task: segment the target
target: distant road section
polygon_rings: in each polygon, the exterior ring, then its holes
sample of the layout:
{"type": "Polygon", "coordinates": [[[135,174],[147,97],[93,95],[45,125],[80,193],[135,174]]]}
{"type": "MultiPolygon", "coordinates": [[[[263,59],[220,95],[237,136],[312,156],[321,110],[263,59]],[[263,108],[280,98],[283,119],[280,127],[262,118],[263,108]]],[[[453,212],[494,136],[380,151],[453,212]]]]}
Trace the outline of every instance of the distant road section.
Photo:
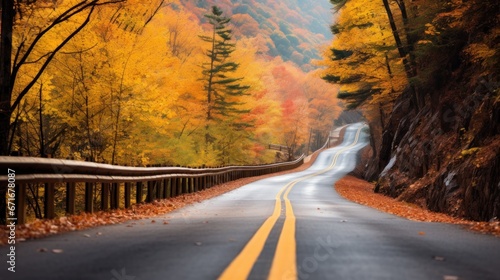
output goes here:
{"type": "MultiPolygon", "coordinates": [[[[322,152],[311,167],[304,171],[260,180],[220,196],[159,217],[64,234],[16,244],[16,273],[9,272],[5,261],[0,272],[0,279],[100,279],[104,280],[197,279],[445,279],[500,279],[500,238],[469,232],[455,225],[414,222],[347,201],[339,196],[333,188],[335,182],[354,168],[358,151],[369,142],[365,124],[360,123],[347,126],[342,144],[322,152]]],[[[4,259],[8,252],[5,245],[1,250],[4,259]]]]}

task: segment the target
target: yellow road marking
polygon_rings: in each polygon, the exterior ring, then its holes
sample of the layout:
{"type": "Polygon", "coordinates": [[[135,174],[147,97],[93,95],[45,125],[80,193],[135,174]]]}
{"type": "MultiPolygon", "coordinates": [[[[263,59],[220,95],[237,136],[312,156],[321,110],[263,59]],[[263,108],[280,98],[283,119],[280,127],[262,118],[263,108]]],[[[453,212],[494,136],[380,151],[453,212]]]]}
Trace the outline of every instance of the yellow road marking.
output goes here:
{"type": "Polygon", "coordinates": [[[284,279],[283,276],[286,275],[286,279],[297,279],[296,256],[295,224],[296,219],[294,215],[292,206],[288,196],[292,188],[298,181],[289,186],[284,195],[284,198],[286,210],[286,216],[283,228],[278,241],[275,254],[268,279],[284,279]]]}
{"type": "Polygon", "coordinates": [[[296,254],[295,225],[296,220],[290,200],[288,199],[288,195],[292,189],[297,183],[310,178],[330,171],[336,164],[337,160],[341,153],[356,145],[359,139],[361,128],[359,128],[357,132],[353,143],[343,148],[336,153],[332,162],[327,168],[309,175],[294,180],[283,187],[276,195],[275,207],[272,214],[262,225],[239,254],[224,271],[218,279],[221,280],[234,280],[247,279],[256,261],[263,249],[266,241],[272,229],[276,223],[280,215],[281,209],[281,196],[284,192],[283,198],[286,209],[284,226],[280,235],[268,280],[283,279],[284,275],[288,279],[297,279],[296,254]]]}
{"type": "Polygon", "coordinates": [[[246,279],[250,273],[253,266],[261,252],[272,229],[280,215],[281,209],[281,195],[286,188],[282,188],[276,196],[275,207],[273,213],[262,225],[246,245],[240,253],[226,269],[219,278],[221,280],[229,280],[246,279]]]}
{"type": "Polygon", "coordinates": [[[283,198],[285,202],[286,210],[286,215],[284,225],[280,235],[268,280],[285,279],[297,279],[296,253],[295,224],[296,219],[294,215],[292,206],[288,196],[293,186],[299,182],[326,172],[333,169],[341,153],[356,145],[359,139],[361,127],[357,132],[353,143],[343,148],[336,153],[332,162],[327,168],[304,177],[297,179],[287,186],[288,188],[285,193],[283,198]]]}

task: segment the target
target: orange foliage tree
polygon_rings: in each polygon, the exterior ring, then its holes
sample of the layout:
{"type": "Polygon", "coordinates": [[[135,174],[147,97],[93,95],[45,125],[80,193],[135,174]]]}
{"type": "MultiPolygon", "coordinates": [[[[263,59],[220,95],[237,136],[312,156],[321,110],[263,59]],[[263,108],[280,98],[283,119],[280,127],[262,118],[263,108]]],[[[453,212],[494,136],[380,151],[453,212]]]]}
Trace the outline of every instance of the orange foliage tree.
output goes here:
{"type": "MultiPolygon", "coordinates": [[[[194,34],[210,35],[209,26],[203,16],[210,1],[195,5],[192,1],[132,0],[108,7],[99,6],[88,19],[87,26],[67,42],[20,102],[11,120],[17,122],[16,134],[12,134],[12,149],[33,156],[47,155],[131,165],[163,164],[180,165],[219,165],[225,163],[237,164],[270,162],[275,160],[275,152],[266,149],[269,143],[293,146],[298,153],[309,150],[309,143],[321,143],[337,112],[334,91],[326,90],[314,75],[307,75],[298,63],[312,57],[311,53],[302,54],[301,49],[312,49],[312,44],[296,42],[311,36],[304,30],[295,34],[296,29],[290,24],[280,24],[272,17],[273,9],[256,2],[261,10],[249,6],[246,13],[243,6],[221,1],[221,6],[232,16],[234,35],[238,39],[231,57],[237,68],[228,78],[235,79],[244,78],[244,85],[252,87],[243,96],[227,96],[225,102],[232,105],[240,113],[229,116],[218,114],[221,121],[213,125],[213,135],[219,139],[209,150],[204,149],[205,136],[207,91],[203,84],[202,61],[206,61],[206,47],[194,34]],[[273,57],[270,53],[275,46],[268,32],[255,32],[261,28],[279,28],[283,40],[294,46],[290,53],[296,63],[273,57]],[[251,124],[234,130],[235,124],[251,124]]],[[[56,42],[68,34],[69,27],[78,28],[78,20],[85,20],[87,14],[80,14],[66,27],[56,28],[37,44],[37,53],[50,53],[56,42]]],[[[36,75],[36,67],[42,63],[33,58],[32,67],[24,67],[20,73],[14,91],[23,91],[22,84],[29,83],[29,78],[36,75]]],[[[39,7],[38,18],[25,19],[20,25],[39,24],[53,6],[39,7]]],[[[291,7],[276,3],[276,14],[298,16],[293,12],[285,12],[291,7]]],[[[14,42],[23,42],[23,37],[16,38],[14,42]]],[[[56,11],[62,10],[65,6],[57,6],[56,11]]]]}

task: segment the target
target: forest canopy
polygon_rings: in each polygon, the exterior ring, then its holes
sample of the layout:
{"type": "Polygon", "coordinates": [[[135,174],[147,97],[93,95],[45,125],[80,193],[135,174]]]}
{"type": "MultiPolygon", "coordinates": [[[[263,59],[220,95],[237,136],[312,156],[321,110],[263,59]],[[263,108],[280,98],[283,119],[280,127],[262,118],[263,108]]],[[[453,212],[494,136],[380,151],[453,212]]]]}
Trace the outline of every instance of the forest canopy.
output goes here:
{"type": "Polygon", "coordinates": [[[312,61],[319,57],[316,46],[328,37],[328,26],[317,20],[329,12],[305,3],[277,3],[269,1],[255,1],[254,5],[235,3],[241,1],[186,1],[167,0],[90,1],[63,0],[57,1],[6,2],[14,3],[11,61],[12,77],[2,88],[3,105],[9,113],[7,122],[3,122],[4,154],[65,158],[129,165],[165,164],[172,165],[194,165],[253,164],[285,160],[267,147],[271,143],[289,146],[294,154],[306,152],[323,144],[335,118],[340,113],[335,96],[337,91],[319,78],[312,61]],[[231,36],[227,43],[234,47],[226,61],[238,66],[229,72],[219,72],[221,85],[230,80],[239,84],[226,85],[235,92],[241,87],[242,94],[228,95],[216,105],[223,120],[207,129],[209,120],[206,116],[209,103],[206,84],[209,42],[214,30],[206,16],[216,3],[228,20],[227,26],[231,36]],[[314,7],[300,17],[297,9],[314,7]],[[214,140],[207,146],[207,136],[212,135],[214,140]]]}

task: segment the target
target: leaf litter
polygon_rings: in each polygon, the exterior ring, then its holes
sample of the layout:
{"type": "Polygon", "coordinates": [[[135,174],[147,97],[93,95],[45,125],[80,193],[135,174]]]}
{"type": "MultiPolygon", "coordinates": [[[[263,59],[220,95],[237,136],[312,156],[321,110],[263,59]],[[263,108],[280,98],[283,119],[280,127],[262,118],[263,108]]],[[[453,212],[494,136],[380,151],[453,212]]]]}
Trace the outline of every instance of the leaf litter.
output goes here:
{"type": "MultiPolygon", "coordinates": [[[[347,199],[355,202],[364,205],[395,215],[411,220],[425,222],[433,222],[455,224],[462,225],[474,231],[486,234],[491,234],[500,237],[500,221],[496,220],[488,222],[482,222],[472,221],[450,216],[443,213],[433,212],[411,203],[400,201],[384,195],[373,192],[374,185],[368,182],[355,177],[348,175],[336,182],[335,188],[340,195],[347,199]]],[[[419,235],[425,235],[425,232],[418,232],[419,235]]]]}

